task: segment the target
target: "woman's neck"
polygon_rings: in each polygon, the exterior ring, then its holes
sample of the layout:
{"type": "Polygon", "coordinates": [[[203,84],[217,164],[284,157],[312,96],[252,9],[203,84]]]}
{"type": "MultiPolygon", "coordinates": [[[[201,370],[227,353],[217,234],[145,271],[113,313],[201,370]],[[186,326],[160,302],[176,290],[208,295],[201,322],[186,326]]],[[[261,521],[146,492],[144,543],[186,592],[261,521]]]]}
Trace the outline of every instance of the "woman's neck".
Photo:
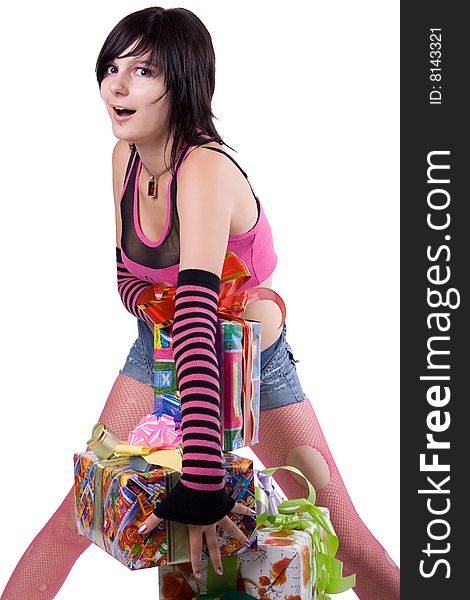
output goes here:
{"type": "Polygon", "coordinates": [[[150,143],[135,143],[136,150],[143,164],[143,171],[146,177],[157,174],[171,167],[171,155],[173,140],[172,136],[168,142],[165,150],[165,139],[154,141],[150,143]]]}

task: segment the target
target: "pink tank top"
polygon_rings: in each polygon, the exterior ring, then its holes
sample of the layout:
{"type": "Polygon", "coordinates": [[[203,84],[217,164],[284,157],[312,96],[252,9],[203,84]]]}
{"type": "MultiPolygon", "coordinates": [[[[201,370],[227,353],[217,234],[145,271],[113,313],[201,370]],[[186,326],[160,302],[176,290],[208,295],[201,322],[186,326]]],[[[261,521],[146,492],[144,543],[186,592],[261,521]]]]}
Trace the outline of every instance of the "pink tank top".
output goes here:
{"type": "MultiPolygon", "coordinates": [[[[177,185],[178,172],[191,147],[187,146],[180,154],[168,186],[166,221],[164,231],[160,239],[156,241],[149,240],[140,228],[139,213],[138,177],[142,168],[142,162],[134,146],[129,160],[120,202],[122,224],[121,247],[122,260],[129,272],[140,279],[153,283],[165,282],[176,286],[179,269],[179,222],[176,205],[177,185]]],[[[227,250],[235,253],[244,260],[252,277],[239,290],[250,289],[257,286],[271,275],[277,263],[277,256],[274,250],[271,229],[261,203],[252,190],[258,206],[258,218],[255,225],[247,232],[229,236],[227,250]]],[[[239,168],[247,179],[247,175],[229,154],[216,148],[202,146],[203,148],[223,153],[239,168]]]]}

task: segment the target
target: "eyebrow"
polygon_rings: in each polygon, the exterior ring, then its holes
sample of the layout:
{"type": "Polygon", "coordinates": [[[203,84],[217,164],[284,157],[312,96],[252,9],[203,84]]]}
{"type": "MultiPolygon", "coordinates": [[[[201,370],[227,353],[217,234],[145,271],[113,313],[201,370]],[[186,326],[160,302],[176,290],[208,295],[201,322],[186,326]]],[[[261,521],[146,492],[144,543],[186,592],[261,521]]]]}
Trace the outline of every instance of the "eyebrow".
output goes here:
{"type": "MultiPolygon", "coordinates": [[[[129,64],[134,64],[140,62],[147,64],[149,64],[148,60],[149,62],[150,57],[145,58],[143,57],[125,57],[128,58],[132,58],[132,60],[128,61],[131,63],[129,64]]],[[[121,60],[126,60],[123,58],[115,57],[117,58],[113,59],[114,61],[121,60]]]]}

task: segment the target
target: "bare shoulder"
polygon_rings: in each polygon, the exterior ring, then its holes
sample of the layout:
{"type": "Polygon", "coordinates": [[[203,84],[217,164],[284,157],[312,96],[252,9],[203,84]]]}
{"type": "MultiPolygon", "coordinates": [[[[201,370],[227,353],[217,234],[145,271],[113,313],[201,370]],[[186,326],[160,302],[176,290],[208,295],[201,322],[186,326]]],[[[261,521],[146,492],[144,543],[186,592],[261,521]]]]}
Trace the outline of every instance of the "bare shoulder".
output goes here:
{"type": "Polygon", "coordinates": [[[183,184],[190,187],[195,184],[205,184],[205,187],[210,187],[214,188],[223,187],[226,197],[229,190],[236,186],[236,182],[240,180],[240,172],[224,153],[208,150],[208,148],[222,149],[220,145],[216,142],[210,142],[191,149],[185,158],[181,166],[178,178],[183,184]]]}
{"type": "MultiPolygon", "coordinates": [[[[190,150],[181,167],[179,178],[181,182],[178,189],[179,195],[177,202],[178,212],[180,216],[186,212],[190,213],[194,206],[194,198],[197,193],[201,198],[201,208],[209,214],[218,214],[223,218],[227,208],[230,215],[230,235],[237,235],[245,233],[253,227],[258,217],[258,208],[253,189],[240,168],[230,160],[226,154],[208,150],[207,147],[220,148],[220,144],[212,142],[190,150]]],[[[226,152],[230,157],[233,154],[226,152]]]]}
{"type": "Polygon", "coordinates": [[[131,150],[128,143],[122,140],[118,140],[113,150],[112,157],[113,183],[115,194],[118,192],[118,198],[123,186],[125,173],[131,150]]]}
{"type": "MultiPolygon", "coordinates": [[[[193,218],[193,213],[197,205],[206,215],[217,216],[223,219],[232,213],[233,208],[238,175],[233,168],[232,162],[222,153],[208,150],[209,143],[193,148],[188,152],[181,165],[178,176],[178,184],[177,207],[180,220],[193,218]]],[[[211,143],[212,148],[220,145],[211,143]]]]}

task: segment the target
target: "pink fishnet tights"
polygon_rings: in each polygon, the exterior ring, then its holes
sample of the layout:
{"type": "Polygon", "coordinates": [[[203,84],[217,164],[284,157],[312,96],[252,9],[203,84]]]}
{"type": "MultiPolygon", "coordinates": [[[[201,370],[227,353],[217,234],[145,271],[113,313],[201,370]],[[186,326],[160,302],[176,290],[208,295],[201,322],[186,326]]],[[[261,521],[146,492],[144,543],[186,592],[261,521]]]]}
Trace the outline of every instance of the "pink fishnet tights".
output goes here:
{"type": "MultiPolygon", "coordinates": [[[[309,477],[317,490],[317,505],[330,508],[332,522],[340,539],[340,548],[336,556],[344,562],[344,574],[357,573],[357,584],[354,590],[361,600],[397,600],[399,596],[399,570],[387,557],[385,550],[369,531],[356,512],[332,457],[310,402],[306,399],[301,403],[262,412],[260,418],[260,444],[251,447],[266,467],[288,464],[286,459],[290,451],[300,446],[310,446],[320,452],[326,460],[331,478],[325,486],[318,485],[324,475],[309,477]]],[[[90,542],[76,533],[74,518],[74,497],[72,488],[57,510],[27,548],[12,574],[0,600],[53,600],[79,556],[89,547],[90,542]]],[[[126,439],[129,431],[134,428],[142,417],[153,410],[153,388],[121,373],[115,381],[103,411],[98,420],[103,422],[116,432],[121,439],[126,439]]],[[[305,486],[299,483],[289,474],[280,472],[274,476],[289,499],[305,496],[305,486]]]]}
{"type": "MultiPolygon", "coordinates": [[[[266,468],[289,464],[300,468],[316,489],[317,495],[316,505],[327,507],[330,511],[331,520],[340,541],[340,545],[336,557],[343,562],[343,575],[356,574],[356,586],[352,589],[361,600],[398,600],[400,596],[399,586],[400,571],[381,545],[367,528],[357,513],[345,487],[321,429],[310,401],[306,397],[303,402],[261,412],[259,433],[260,443],[251,447],[266,468]],[[307,460],[299,458],[306,449],[294,450],[300,446],[307,447],[307,460]],[[288,463],[288,455],[298,458],[288,463]]],[[[273,476],[289,500],[307,496],[307,487],[286,471],[279,471],[273,476]]]]}
{"type": "MultiPolygon", "coordinates": [[[[55,597],[79,556],[92,544],[76,532],[74,512],[74,493],[73,486],[59,507],[28,547],[13,572],[1,596],[1,600],[50,600],[55,597]]],[[[153,388],[123,374],[119,374],[112,388],[104,408],[98,420],[106,424],[122,439],[127,439],[127,435],[138,423],[142,417],[153,411],[153,388]]]]}

